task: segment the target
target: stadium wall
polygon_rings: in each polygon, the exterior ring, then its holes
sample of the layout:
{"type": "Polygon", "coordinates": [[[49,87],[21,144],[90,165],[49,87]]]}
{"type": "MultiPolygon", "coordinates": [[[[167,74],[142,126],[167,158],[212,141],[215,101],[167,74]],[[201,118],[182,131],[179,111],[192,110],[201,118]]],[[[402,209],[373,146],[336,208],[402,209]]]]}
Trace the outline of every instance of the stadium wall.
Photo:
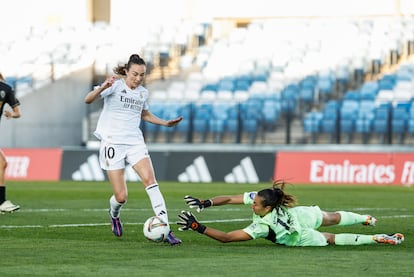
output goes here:
{"type": "MultiPolygon", "coordinates": [[[[282,146],[204,145],[200,146],[192,145],[165,145],[149,146],[158,181],[169,181],[199,183],[219,182],[244,184],[248,183],[269,182],[273,179],[282,179],[290,183],[338,185],[348,184],[365,185],[412,186],[414,182],[414,151],[411,147],[391,146],[386,149],[379,146],[339,146],[331,145],[282,146]]],[[[105,173],[100,169],[97,149],[78,148],[66,149],[59,148],[47,149],[32,148],[10,149],[4,149],[9,165],[6,171],[6,180],[63,180],[86,181],[102,181],[107,180],[105,173]]],[[[128,166],[125,174],[128,181],[139,181],[138,175],[128,166]]]]}
{"type": "Polygon", "coordinates": [[[86,114],[86,106],[83,101],[86,93],[90,91],[93,72],[91,68],[86,68],[77,71],[31,93],[19,98],[21,105],[20,107],[22,115],[18,120],[7,120],[3,118],[1,122],[1,126],[0,147],[4,148],[9,147],[17,148],[24,147],[45,147],[49,148],[67,146],[82,145],[82,122],[86,114]]]}

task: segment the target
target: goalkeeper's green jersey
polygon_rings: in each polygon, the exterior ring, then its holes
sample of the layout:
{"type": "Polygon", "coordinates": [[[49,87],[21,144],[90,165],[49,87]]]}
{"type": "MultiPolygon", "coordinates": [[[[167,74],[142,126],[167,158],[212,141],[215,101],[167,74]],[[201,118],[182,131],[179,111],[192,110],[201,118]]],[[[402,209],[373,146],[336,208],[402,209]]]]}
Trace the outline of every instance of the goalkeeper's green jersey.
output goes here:
{"type": "MultiPolygon", "coordinates": [[[[298,244],[302,230],[297,218],[296,212],[285,207],[281,207],[278,214],[275,208],[274,210],[263,217],[261,217],[253,213],[253,222],[243,230],[254,239],[263,238],[267,239],[275,243],[290,246],[294,246],[298,244]]],[[[253,200],[257,192],[244,192],[244,204],[249,205],[253,204],[253,200]]]]}

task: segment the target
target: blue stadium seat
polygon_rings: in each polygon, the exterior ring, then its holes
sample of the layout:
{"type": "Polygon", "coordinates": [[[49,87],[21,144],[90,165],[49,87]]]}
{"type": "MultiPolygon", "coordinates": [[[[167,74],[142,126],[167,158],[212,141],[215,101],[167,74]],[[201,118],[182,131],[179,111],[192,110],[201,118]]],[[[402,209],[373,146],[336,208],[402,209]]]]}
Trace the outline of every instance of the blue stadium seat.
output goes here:
{"type": "Polygon", "coordinates": [[[357,90],[348,90],[350,91],[346,91],[343,97],[344,100],[354,100],[359,101],[360,99],[360,92],[357,90]]]}
{"type": "Polygon", "coordinates": [[[396,81],[396,76],[393,74],[387,74],[382,77],[382,78],[378,80],[379,90],[391,90],[394,88],[396,81]]]}
{"type": "Polygon", "coordinates": [[[233,90],[241,90],[245,91],[249,90],[249,88],[252,82],[252,78],[250,76],[246,75],[241,75],[243,76],[238,76],[235,81],[235,89],[233,90]]]}
{"type": "Polygon", "coordinates": [[[321,130],[321,126],[320,124],[322,117],[323,119],[323,114],[320,112],[319,112],[313,111],[315,112],[310,112],[305,115],[303,122],[304,132],[317,135],[321,130]]]}
{"type": "Polygon", "coordinates": [[[331,117],[326,117],[324,116],[321,120],[320,122],[321,126],[321,133],[324,133],[329,135],[329,143],[332,143],[334,138],[337,133],[337,118],[331,117]]]}
{"type": "Polygon", "coordinates": [[[191,131],[191,119],[188,117],[184,117],[180,123],[174,127],[172,127],[176,133],[182,134],[185,142],[189,142],[187,139],[190,134],[189,132],[191,131]]]}
{"type": "Polygon", "coordinates": [[[372,131],[373,121],[374,115],[373,113],[371,114],[363,114],[359,115],[355,122],[355,133],[359,133],[362,137],[362,141],[364,144],[368,143],[369,138],[372,131]]]}
{"type": "Polygon", "coordinates": [[[201,89],[201,92],[206,91],[213,91],[217,92],[218,88],[218,85],[215,83],[207,83],[209,84],[205,84],[201,89]]]}
{"type": "Polygon", "coordinates": [[[214,103],[211,108],[211,114],[212,118],[217,119],[227,119],[229,110],[234,106],[232,103],[228,102],[216,102],[218,103],[214,103]]]}
{"type": "Polygon", "coordinates": [[[360,105],[359,101],[353,100],[344,99],[340,108],[340,119],[339,123],[340,131],[341,134],[345,134],[347,139],[348,144],[351,140],[352,136],[353,132],[354,134],[355,122],[357,118],[360,105]]]}
{"type": "Polygon", "coordinates": [[[402,106],[398,107],[398,106],[393,109],[392,110],[391,129],[393,134],[396,134],[398,139],[398,143],[402,144],[406,131],[407,133],[407,128],[409,116],[409,112],[405,106],[402,106]]]}
{"type": "Polygon", "coordinates": [[[143,121],[144,127],[144,134],[146,138],[146,140],[151,141],[155,141],[157,138],[159,130],[160,125],[150,123],[146,121],[143,121]]]}
{"type": "Polygon", "coordinates": [[[336,85],[338,89],[339,93],[343,94],[342,93],[348,88],[350,81],[350,69],[348,64],[343,64],[335,71],[336,79],[336,85]]]}
{"type": "Polygon", "coordinates": [[[361,86],[360,91],[361,96],[360,97],[361,100],[375,100],[375,98],[379,90],[379,85],[377,81],[370,81],[366,82],[361,86]]]}
{"type": "Polygon", "coordinates": [[[293,113],[296,109],[298,102],[299,97],[300,89],[299,85],[295,84],[290,84],[283,89],[281,93],[281,109],[282,113],[293,113]]]}
{"type": "Polygon", "coordinates": [[[333,93],[334,86],[335,82],[334,76],[330,73],[329,74],[325,74],[319,75],[318,79],[317,80],[317,90],[323,102],[324,101],[329,97],[329,95],[333,93]]]}
{"type": "Polygon", "coordinates": [[[217,87],[217,91],[223,90],[230,91],[234,91],[235,89],[235,78],[231,78],[227,77],[228,78],[224,78],[219,81],[217,87]]]}
{"type": "Polygon", "coordinates": [[[315,99],[316,84],[317,80],[315,76],[309,75],[311,76],[307,76],[302,80],[300,82],[299,97],[298,97],[302,105],[304,105],[307,112],[310,109],[315,99]]]}
{"type": "Polygon", "coordinates": [[[209,131],[209,119],[204,117],[200,117],[198,118],[193,118],[193,127],[192,125],[193,134],[198,135],[199,137],[199,142],[205,142],[207,135],[209,131]]]}
{"type": "Polygon", "coordinates": [[[234,140],[234,144],[238,142],[239,132],[241,129],[239,128],[241,128],[239,119],[234,117],[229,117],[226,121],[225,129],[226,133],[228,133],[233,136],[234,140]]]}
{"type": "Polygon", "coordinates": [[[377,107],[375,111],[374,112],[373,124],[372,129],[373,133],[379,134],[381,144],[385,142],[385,138],[389,131],[390,110],[387,106],[383,106],[381,107],[377,107]]]}
{"type": "Polygon", "coordinates": [[[260,125],[259,126],[260,123],[258,119],[250,117],[244,117],[241,122],[242,126],[242,130],[243,134],[248,134],[249,136],[249,140],[250,144],[254,144],[256,140],[257,135],[259,131],[260,125]]]}
{"type": "Polygon", "coordinates": [[[209,123],[209,132],[211,132],[213,134],[215,143],[219,143],[222,142],[222,138],[224,134],[226,126],[226,123],[227,119],[225,118],[212,118],[209,123]]]}
{"type": "Polygon", "coordinates": [[[263,107],[261,111],[262,115],[263,123],[265,129],[268,130],[274,130],[275,127],[278,120],[280,116],[281,109],[281,105],[279,101],[273,100],[275,101],[269,100],[268,100],[263,103],[263,107]]]}
{"type": "Polygon", "coordinates": [[[414,118],[412,117],[410,117],[407,121],[407,133],[413,135],[414,133],[414,118]]]}

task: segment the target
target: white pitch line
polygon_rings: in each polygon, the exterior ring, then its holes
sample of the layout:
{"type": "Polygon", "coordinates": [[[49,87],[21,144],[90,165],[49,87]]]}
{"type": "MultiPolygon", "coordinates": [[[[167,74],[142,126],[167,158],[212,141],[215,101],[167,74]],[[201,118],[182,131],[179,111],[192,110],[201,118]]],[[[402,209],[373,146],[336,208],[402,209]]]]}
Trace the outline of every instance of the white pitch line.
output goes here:
{"type": "MultiPolygon", "coordinates": [[[[87,224],[63,224],[41,225],[19,225],[21,226],[15,225],[0,225],[0,229],[13,229],[36,228],[71,228],[86,227],[90,227],[109,226],[109,223],[89,223],[87,224]]],[[[251,218],[239,218],[237,219],[210,220],[200,221],[200,223],[217,223],[238,222],[246,222],[251,221],[251,218]]],[[[387,218],[410,218],[414,217],[413,213],[406,215],[400,215],[386,216],[378,217],[378,219],[387,218]]],[[[145,222],[123,222],[124,225],[143,225],[145,222]]],[[[174,224],[172,221],[170,224],[174,224]]]]}
{"type": "MultiPolygon", "coordinates": [[[[41,225],[20,225],[22,226],[14,225],[0,225],[0,229],[14,229],[35,228],[60,228],[81,227],[91,227],[108,226],[111,224],[109,223],[90,223],[86,224],[63,224],[41,225]]],[[[218,220],[200,221],[200,223],[210,223],[231,222],[239,222],[250,221],[251,219],[252,218],[247,218],[245,219],[234,219],[218,220]]],[[[123,225],[142,225],[145,223],[143,222],[123,222],[123,225]]],[[[175,224],[172,222],[170,222],[170,224],[175,224]]]]}
{"type": "MultiPolygon", "coordinates": [[[[38,213],[61,212],[71,212],[75,211],[88,212],[107,212],[109,208],[95,209],[65,209],[61,208],[57,209],[46,209],[44,208],[40,209],[36,209],[24,208],[18,211],[20,213],[38,213]]],[[[395,211],[402,212],[409,210],[405,208],[371,208],[361,207],[359,208],[346,209],[349,211],[395,211]]],[[[223,208],[209,209],[209,212],[222,212],[243,211],[247,211],[245,206],[238,208],[223,208]]],[[[122,211],[125,212],[143,212],[152,211],[152,208],[147,208],[143,209],[143,208],[138,209],[130,208],[123,208],[122,211]]],[[[344,208],[328,208],[330,209],[321,208],[325,211],[337,211],[344,210],[344,208]]],[[[176,211],[180,212],[183,210],[190,210],[187,208],[182,209],[169,209],[169,211],[176,211]]]]}

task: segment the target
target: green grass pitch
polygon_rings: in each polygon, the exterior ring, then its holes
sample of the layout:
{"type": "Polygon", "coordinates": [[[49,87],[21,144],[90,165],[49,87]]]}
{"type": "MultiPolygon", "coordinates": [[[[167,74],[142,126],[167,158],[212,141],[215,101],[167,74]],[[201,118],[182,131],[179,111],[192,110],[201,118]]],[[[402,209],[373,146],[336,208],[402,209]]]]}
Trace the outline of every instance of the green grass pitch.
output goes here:
{"type": "MultiPolygon", "coordinates": [[[[183,240],[183,245],[173,247],[165,244],[147,241],[142,235],[142,224],[152,213],[147,195],[141,183],[129,183],[129,200],[122,212],[124,227],[124,236],[118,239],[111,233],[108,214],[108,199],[112,193],[108,182],[9,182],[7,188],[8,198],[22,207],[16,213],[0,215],[0,276],[233,276],[414,276],[414,188],[383,186],[338,186],[292,185],[287,187],[286,191],[297,196],[300,205],[318,205],[326,211],[345,210],[377,216],[378,221],[375,227],[362,226],[328,227],[320,230],[336,233],[359,233],[366,234],[402,232],[405,236],[405,242],[400,245],[337,246],[298,248],[277,246],[265,240],[223,244],[191,231],[179,232],[175,223],[178,213],[187,207],[182,198],[188,194],[202,198],[218,195],[239,193],[269,187],[271,184],[235,184],[217,183],[205,184],[161,182],[160,186],[166,200],[170,221],[177,236],[183,240]]],[[[249,206],[238,205],[209,208],[199,214],[195,213],[199,220],[209,226],[228,231],[245,227],[250,223],[251,210],[249,206]]]]}

